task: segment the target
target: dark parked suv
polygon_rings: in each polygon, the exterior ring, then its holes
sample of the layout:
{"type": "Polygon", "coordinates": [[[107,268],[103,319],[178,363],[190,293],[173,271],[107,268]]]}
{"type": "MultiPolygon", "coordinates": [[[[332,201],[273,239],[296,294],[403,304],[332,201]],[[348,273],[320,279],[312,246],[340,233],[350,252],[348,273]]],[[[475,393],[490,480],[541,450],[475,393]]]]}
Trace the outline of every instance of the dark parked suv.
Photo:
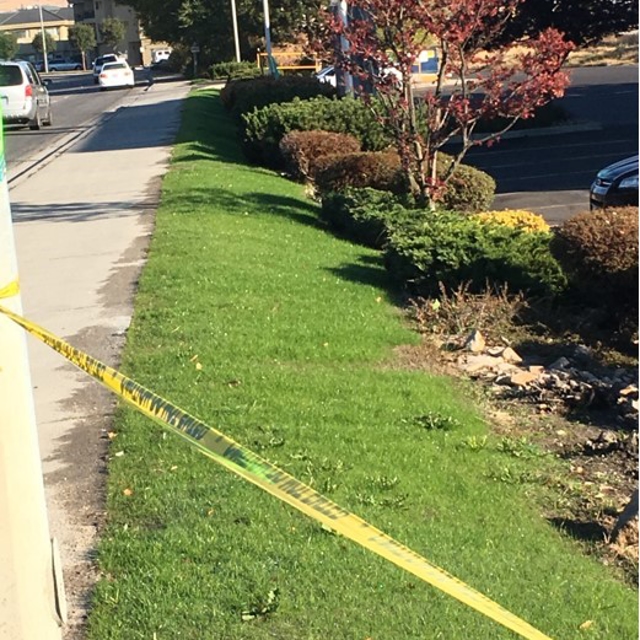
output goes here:
{"type": "Polygon", "coordinates": [[[636,155],[610,165],[599,171],[590,189],[590,209],[614,206],[638,206],[638,156],[636,155]]]}

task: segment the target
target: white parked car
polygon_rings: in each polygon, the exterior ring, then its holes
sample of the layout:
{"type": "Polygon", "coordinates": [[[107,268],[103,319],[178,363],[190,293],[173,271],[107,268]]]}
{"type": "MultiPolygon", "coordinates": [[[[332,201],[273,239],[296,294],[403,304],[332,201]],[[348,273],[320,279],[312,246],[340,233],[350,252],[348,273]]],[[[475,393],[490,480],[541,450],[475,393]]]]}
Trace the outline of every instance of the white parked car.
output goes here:
{"type": "Polygon", "coordinates": [[[35,69],[30,62],[16,60],[14,61],[0,61],[0,99],[2,103],[2,111],[3,121],[7,124],[28,125],[31,130],[38,130],[43,125],[50,126],[53,122],[51,102],[48,90],[35,69]]]}
{"type": "MultiPolygon", "coordinates": [[[[337,76],[335,67],[331,65],[322,69],[316,74],[316,78],[321,82],[330,84],[335,88],[337,85],[337,76]]],[[[398,84],[402,85],[402,73],[392,66],[383,70],[383,76],[393,76],[396,80],[398,84]]]]}
{"type": "Polygon", "coordinates": [[[134,73],[125,60],[119,60],[115,62],[110,62],[103,64],[99,75],[98,80],[101,90],[110,88],[133,87],[135,84],[134,73]]]}
{"type": "Polygon", "coordinates": [[[327,83],[334,87],[336,87],[337,80],[335,67],[332,65],[323,68],[316,74],[316,78],[322,83],[327,83]]]}
{"type": "Polygon", "coordinates": [[[119,57],[115,54],[107,54],[100,56],[93,61],[92,65],[94,81],[97,85],[98,80],[102,67],[105,63],[118,61],[119,57]]]}

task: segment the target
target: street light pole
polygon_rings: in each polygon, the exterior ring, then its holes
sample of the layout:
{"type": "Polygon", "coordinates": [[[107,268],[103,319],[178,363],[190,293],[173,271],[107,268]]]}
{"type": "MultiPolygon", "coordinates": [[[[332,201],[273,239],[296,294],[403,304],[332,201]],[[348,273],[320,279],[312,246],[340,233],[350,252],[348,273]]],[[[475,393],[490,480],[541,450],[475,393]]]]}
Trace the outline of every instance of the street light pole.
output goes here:
{"type": "Polygon", "coordinates": [[[264,20],[264,30],[265,34],[266,50],[268,61],[271,61],[272,54],[270,28],[269,5],[268,0],[263,0],[264,20]]]}
{"type": "Polygon", "coordinates": [[[236,59],[238,63],[241,61],[239,41],[237,20],[236,7],[236,0],[231,0],[232,17],[234,36],[236,59]]]}
{"type": "Polygon", "coordinates": [[[48,58],[46,42],[46,34],[44,26],[43,14],[42,9],[42,5],[38,5],[39,9],[40,24],[41,30],[41,34],[43,54],[43,68],[45,73],[48,73],[48,58]]]}

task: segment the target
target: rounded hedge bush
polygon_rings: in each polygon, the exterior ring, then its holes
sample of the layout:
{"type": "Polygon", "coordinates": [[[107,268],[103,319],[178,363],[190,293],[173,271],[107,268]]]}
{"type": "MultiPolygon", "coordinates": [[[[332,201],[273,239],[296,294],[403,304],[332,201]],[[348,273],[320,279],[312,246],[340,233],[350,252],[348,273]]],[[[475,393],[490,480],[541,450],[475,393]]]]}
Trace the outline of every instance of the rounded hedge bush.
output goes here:
{"type": "Polygon", "coordinates": [[[336,99],[320,96],[315,98],[303,100],[295,99],[286,103],[272,104],[260,109],[255,109],[250,113],[245,113],[242,117],[244,152],[250,160],[272,166],[281,166],[282,160],[279,151],[279,142],[288,132],[296,130],[321,130],[351,134],[359,141],[362,149],[376,151],[386,148],[391,140],[370,109],[362,101],[351,98],[336,99]]]}
{"type": "MultiPolygon", "coordinates": [[[[490,207],[495,195],[496,185],[495,180],[486,173],[476,168],[463,164],[459,164],[454,171],[446,186],[444,193],[439,203],[441,207],[446,209],[471,213],[482,211],[490,207]]],[[[441,176],[451,161],[450,156],[441,152],[437,155],[437,174],[441,176]]]]}
{"type": "Polygon", "coordinates": [[[392,151],[387,152],[361,152],[330,155],[318,161],[315,177],[315,183],[318,190],[323,193],[344,191],[347,187],[368,188],[389,192],[399,195],[407,193],[408,188],[398,155],[392,151]]]}
{"type": "Polygon", "coordinates": [[[310,131],[292,131],[286,134],[280,142],[279,148],[287,173],[295,179],[310,180],[314,178],[318,164],[321,158],[338,152],[347,153],[360,151],[360,142],[350,134],[316,130],[310,131]]]}
{"type": "Polygon", "coordinates": [[[638,207],[620,207],[581,213],[575,216],[556,229],[551,247],[553,254],[562,266],[574,291],[593,306],[608,305],[636,308],[638,304],[638,207]]]}

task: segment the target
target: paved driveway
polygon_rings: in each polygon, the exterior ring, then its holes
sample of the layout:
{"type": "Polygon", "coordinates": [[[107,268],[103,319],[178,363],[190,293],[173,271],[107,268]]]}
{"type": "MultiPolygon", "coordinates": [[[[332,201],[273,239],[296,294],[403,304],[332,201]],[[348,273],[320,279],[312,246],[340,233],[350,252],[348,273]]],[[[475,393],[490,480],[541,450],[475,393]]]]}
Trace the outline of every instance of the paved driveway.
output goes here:
{"type": "Polygon", "coordinates": [[[466,156],[465,162],[486,171],[497,180],[497,193],[493,208],[500,209],[511,208],[526,209],[539,213],[552,224],[558,224],[581,211],[588,210],[588,189],[597,171],[608,164],[638,153],[638,66],[576,68],[570,71],[572,82],[565,97],[557,103],[570,114],[572,121],[569,126],[543,131],[532,131],[528,137],[506,138],[492,147],[475,149],[466,156]]]}

